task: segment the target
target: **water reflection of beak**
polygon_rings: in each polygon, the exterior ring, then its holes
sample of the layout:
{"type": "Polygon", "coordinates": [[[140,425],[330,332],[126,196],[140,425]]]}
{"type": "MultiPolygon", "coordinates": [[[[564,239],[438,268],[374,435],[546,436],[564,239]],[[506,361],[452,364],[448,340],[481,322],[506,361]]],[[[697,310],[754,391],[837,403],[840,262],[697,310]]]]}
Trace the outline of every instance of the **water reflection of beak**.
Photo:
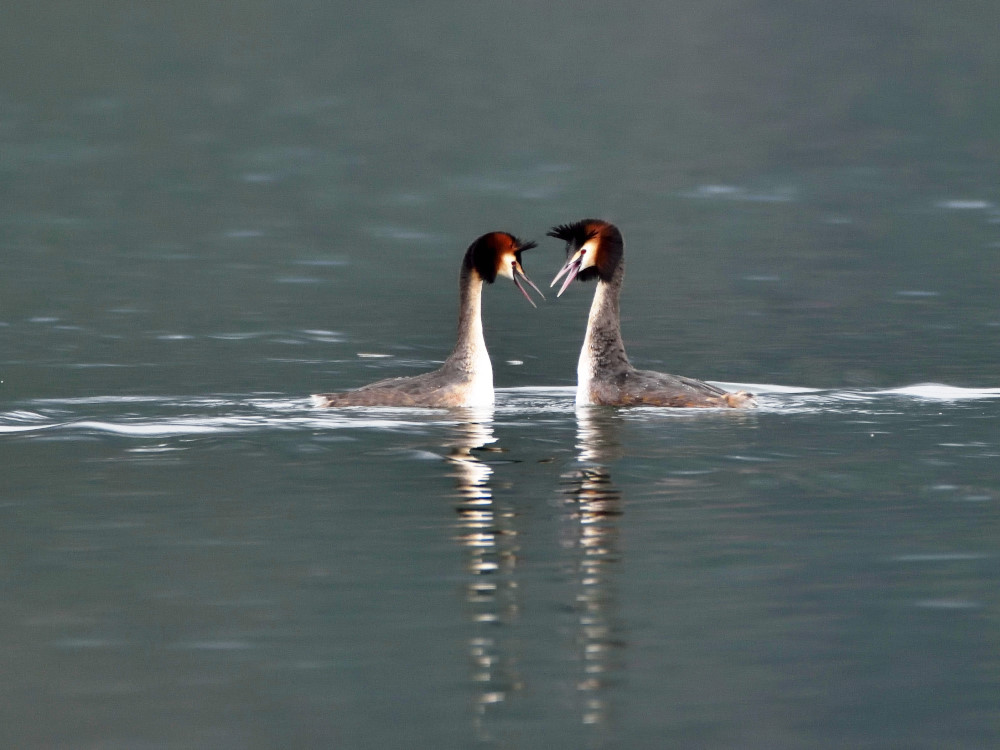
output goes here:
{"type": "Polygon", "coordinates": [[[541,291],[525,274],[521,265],[516,260],[511,263],[512,278],[514,283],[532,306],[537,308],[537,305],[522,285],[521,280],[525,282],[540,295],[542,299],[545,299],[541,291]]]}
{"type": "Polygon", "coordinates": [[[570,258],[557,274],[550,284],[550,287],[555,285],[558,280],[565,274],[566,278],[558,292],[557,297],[561,295],[580,272],[584,255],[584,251],[581,249],[570,258]]]}

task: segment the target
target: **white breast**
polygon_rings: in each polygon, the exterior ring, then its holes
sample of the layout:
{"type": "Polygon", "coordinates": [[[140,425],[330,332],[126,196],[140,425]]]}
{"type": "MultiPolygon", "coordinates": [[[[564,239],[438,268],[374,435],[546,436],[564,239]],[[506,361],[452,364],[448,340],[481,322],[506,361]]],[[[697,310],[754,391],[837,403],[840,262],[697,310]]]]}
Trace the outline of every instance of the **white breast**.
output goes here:
{"type": "Polygon", "coordinates": [[[494,405],[494,397],[493,373],[490,358],[485,346],[478,347],[473,356],[473,368],[472,377],[468,387],[466,402],[462,405],[473,407],[494,405]]]}
{"type": "Polygon", "coordinates": [[[593,358],[588,345],[586,341],[580,353],[577,369],[577,375],[578,385],[576,393],[576,405],[585,405],[592,404],[591,393],[591,385],[595,376],[595,370],[593,358]]]}

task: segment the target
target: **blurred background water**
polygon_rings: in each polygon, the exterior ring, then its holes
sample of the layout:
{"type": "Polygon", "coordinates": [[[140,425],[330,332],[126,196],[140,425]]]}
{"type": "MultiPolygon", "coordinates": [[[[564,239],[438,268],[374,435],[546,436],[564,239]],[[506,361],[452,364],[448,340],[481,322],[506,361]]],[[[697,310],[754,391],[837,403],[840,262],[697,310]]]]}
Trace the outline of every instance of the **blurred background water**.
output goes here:
{"type": "Polygon", "coordinates": [[[815,2],[583,3],[566,10],[528,5],[263,2],[75,5],[43,1],[6,8],[0,31],[0,452],[0,714],[0,738],[7,747],[171,748],[286,747],[993,747],[1000,739],[998,632],[998,273],[1000,269],[1000,47],[996,4],[968,1],[866,7],[815,2]],[[750,385],[762,395],[756,413],[574,410],[571,389],[591,288],[579,286],[533,311],[506,282],[484,292],[485,326],[499,392],[496,412],[313,411],[306,395],[433,368],[453,345],[458,263],[472,238],[498,228],[542,243],[524,262],[540,286],[560,267],[562,248],[544,230],[588,215],[615,220],[628,241],[623,335],[637,366],[750,385]]]}

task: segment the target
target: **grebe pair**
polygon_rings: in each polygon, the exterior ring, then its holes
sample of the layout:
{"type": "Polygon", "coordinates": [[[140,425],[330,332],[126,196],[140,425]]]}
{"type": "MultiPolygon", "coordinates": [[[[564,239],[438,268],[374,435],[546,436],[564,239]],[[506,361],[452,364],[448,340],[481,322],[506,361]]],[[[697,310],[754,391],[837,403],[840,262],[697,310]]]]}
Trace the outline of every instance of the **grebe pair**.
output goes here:
{"type": "MultiPolygon", "coordinates": [[[[581,281],[598,280],[578,365],[577,405],[696,407],[736,408],[755,405],[752,396],[746,392],[731,393],[698,380],[634,368],[628,360],[620,332],[619,299],[624,277],[624,241],[617,227],[602,220],[588,219],[555,227],[547,235],[566,242],[567,261],[549,286],[566,277],[556,296],[560,296],[575,278],[581,281]]],[[[536,246],[503,232],[492,232],[477,239],[467,250],[461,268],[458,340],[453,351],[440,369],[417,376],[385,379],[348,392],[317,394],[312,397],[316,406],[392,406],[459,407],[491,405],[494,400],[492,369],[482,330],[480,299],[483,283],[492,283],[498,275],[511,279],[532,305],[536,305],[520,282],[523,280],[545,298],[524,273],[520,253],[536,246]]]]}

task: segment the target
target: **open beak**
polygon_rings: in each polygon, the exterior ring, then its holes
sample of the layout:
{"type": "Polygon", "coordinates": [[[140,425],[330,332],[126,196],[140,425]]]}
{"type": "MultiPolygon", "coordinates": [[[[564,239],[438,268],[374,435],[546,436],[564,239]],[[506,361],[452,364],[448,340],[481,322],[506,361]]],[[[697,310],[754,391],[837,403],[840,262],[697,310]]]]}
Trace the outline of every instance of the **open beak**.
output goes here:
{"type": "Polygon", "coordinates": [[[544,299],[544,296],[535,284],[527,277],[519,263],[515,261],[511,263],[512,276],[514,283],[532,306],[537,308],[536,304],[522,285],[521,280],[525,282],[533,289],[544,299]]]}
{"type": "Polygon", "coordinates": [[[579,273],[584,255],[582,250],[574,254],[561,269],[550,284],[550,287],[555,285],[563,275],[567,276],[557,294],[557,298],[562,294],[579,273]]]}

